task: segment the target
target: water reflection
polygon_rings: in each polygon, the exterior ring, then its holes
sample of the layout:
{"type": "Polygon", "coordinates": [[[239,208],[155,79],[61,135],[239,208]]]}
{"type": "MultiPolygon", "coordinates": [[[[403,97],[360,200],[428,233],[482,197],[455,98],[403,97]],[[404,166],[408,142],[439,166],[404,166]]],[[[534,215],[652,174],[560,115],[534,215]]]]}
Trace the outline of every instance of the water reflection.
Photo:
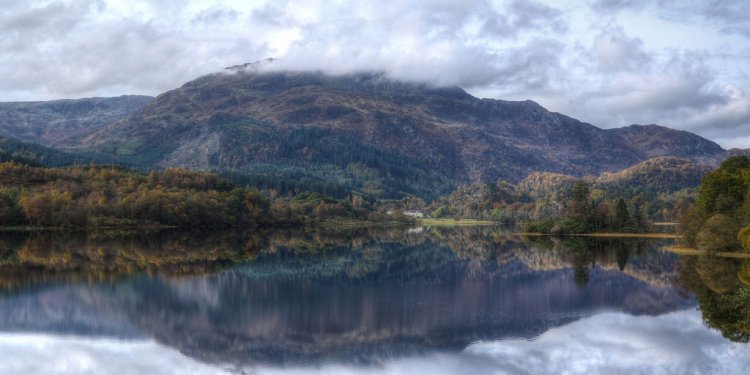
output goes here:
{"type": "Polygon", "coordinates": [[[233,232],[189,233],[181,232],[145,232],[112,231],[108,232],[46,232],[3,234],[0,238],[0,286],[7,290],[14,290],[24,285],[32,285],[38,283],[68,281],[112,281],[120,279],[124,276],[143,272],[177,274],[199,274],[217,271],[233,264],[251,259],[257,248],[258,236],[246,236],[233,232]]]}
{"type": "Polygon", "coordinates": [[[459,353],[478,342],[537,337],[550,330],[607,310],[638,315],[658,315],[692,306],[693,300],[673,288],[675,256],[656,250],[664,242],[647,240],[520,238],[501,228],[464,228],[411,231],[396,228],[349,231],[307,231],[183,233],[50,233],[16,234],[0,238],[0,266],[4,291],[0,299],[0,331],[139,340],[151,339],[201,362],[239,367],[265,364],[270,366],[343,363],[371,366],[398,358],[412,358],[439,353],[459,353]]]}
{"type": "Polygon", "coordinates": [[[684,256],[679,259],[678,268],[679,281],[681,285],[696,296],[705,324],[709,327],[720,330],[725,337],[733,341],[747,343],[750,339],[750,260],[745,260],[708,256],[698,257],[684,256]]]}

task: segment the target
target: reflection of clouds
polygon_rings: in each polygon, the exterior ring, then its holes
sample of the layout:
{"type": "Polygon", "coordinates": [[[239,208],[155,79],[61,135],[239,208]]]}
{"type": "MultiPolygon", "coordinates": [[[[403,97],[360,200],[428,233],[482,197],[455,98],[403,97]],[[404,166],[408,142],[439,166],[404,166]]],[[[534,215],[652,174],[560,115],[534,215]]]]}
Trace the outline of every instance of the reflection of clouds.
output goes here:
{"type": "Polygon", "coordinates": [[[619,313],[608,313],[599,315],[548,331],[535,340],[514,340],[476,344],[468,348],[467,352],[486,357],[499,364],[510,364],[530,373],[563,373],[567,371],[574,373],[661,373],[698,374],[715,373],[728,374],[741,373],[750,366],[750,346],[729,343],[717,333],[703,328],[698,311],[681,311],[656,317],[636,317],[619,313]]]}
{"type": "MultiPolygon", "coordinates": [[[[264,367],[245,369],[247,373],[267,374],[286,373],[312,374],[349,373],[363,374],[378,373],[396,374],[511,373],[607,373],[741,374],[750,371],[750,346],[728,342],[716,332],[707,329],[702,325],[699,311],[685,310],[656,317],[643,316],[637,317],[619,313],[605,313],[550,330],[534,340],[516,339],[473,344],[461,353],[438,353],[425,356],[387,360],[372,367],[333,363],[306,367],[301,365],[286,368],[264,367]]],[[[152,341],[121,341],[100,338],[92,339],[43,335],[1,334],[0,339],[0,373],[29,373],[66,374],[70,373],[123,374],[163,373],[224,374],[227,369],[199,363],[152,341]]]]}
{"type": "Polygon", "coordinates": [[[170,348],[166,348],[152,341],[139,340],[135,341],[125,341],[101,338],[88,338],[73,336],[55,336],[43,334],[10,334],[2,333],[0,337],[0,374],[124,374],[204,374],[221,373],[220,369],[214,368],[191,359],[170,348]]]}

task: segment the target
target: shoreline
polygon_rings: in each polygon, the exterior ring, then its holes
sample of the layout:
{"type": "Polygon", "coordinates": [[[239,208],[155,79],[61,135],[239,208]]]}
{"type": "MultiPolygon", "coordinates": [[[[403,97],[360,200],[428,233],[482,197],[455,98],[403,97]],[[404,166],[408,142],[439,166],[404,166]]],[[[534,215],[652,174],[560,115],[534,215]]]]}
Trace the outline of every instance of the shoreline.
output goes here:
{"type": "Polygon", "coordinates": [[[526,232],[513,233],[515,234],[528,237],[539,236],[564,237],[588,237],[611,238],[644,238],[667,239],[678,239],[682,237],[680,234],[670,233],[650,233],[608,232],[579,233],[571,234],[554,234],[548,233],[526,232]]]}
{"type": "Polygon", "coordinates": [[[682,246],[676,246],[666,246],[662,247],[663,250],[682,255],[695,256],[715,256],[728,258],[745,259],[750,259],[750,253],[738,252],[721,252],[711,253],[693,248],[682,246]]]}
{"type": "Polygon", "coordinates": [[[288,223],[283,223],[271,225],[261,225],[253,227],[234,226],[224,227],[187,227],[168,225],[153,224],[131,225],[94,226],[80,227],[47,227],[26,225],[24,226],[0,226],[0,233],[5,232],[46,232],[77,231],[86,232],[91,231],[124,230],[215,230],[236,229],[240,228],[245,229],[284,229],[292,227],[322,228],[333,229],[349,229],[383,227],[390,227],[414,225],[418,222],[384,221],[375,221],[343,219],[339,220],[329,219],[330,220],[288,223]]]}

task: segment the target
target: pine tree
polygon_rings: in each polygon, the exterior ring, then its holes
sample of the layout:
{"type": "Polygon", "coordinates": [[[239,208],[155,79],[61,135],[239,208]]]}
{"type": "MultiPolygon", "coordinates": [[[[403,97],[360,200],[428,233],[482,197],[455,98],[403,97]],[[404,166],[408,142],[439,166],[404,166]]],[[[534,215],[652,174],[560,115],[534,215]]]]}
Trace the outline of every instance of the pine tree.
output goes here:
{"type": "Polygon", "coordinates": [[[626,204],[623,198],[618,199],[615,211],[615,220],[614,218],[615,229],[620,230],[624,229],[629,225],[630,219],[630,215],[626,204]]]}

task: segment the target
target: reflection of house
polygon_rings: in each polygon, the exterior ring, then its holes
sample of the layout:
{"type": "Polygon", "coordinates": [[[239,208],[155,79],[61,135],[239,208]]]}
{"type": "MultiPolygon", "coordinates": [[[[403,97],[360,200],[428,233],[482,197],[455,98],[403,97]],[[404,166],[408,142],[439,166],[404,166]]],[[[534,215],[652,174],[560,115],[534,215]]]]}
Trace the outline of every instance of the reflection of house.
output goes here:
{"type": "MultiPolygon", "coordinates": [[[[407,216],[417,218],[422,218],[424,217],[424,213],[420,210],[406,210],[401,213],[405,216],[407,216]]],[[[398,211],[391,210],[387,210],[386,213],[388,215],[392,215],[398,211]]]]}
{"type": "Polygon", "coordinates": [[[423,218],[424,216],[423,212],[419,210],[408,210],[403,212],[404,215],[407,216],[418,218],[423,218]]]}

